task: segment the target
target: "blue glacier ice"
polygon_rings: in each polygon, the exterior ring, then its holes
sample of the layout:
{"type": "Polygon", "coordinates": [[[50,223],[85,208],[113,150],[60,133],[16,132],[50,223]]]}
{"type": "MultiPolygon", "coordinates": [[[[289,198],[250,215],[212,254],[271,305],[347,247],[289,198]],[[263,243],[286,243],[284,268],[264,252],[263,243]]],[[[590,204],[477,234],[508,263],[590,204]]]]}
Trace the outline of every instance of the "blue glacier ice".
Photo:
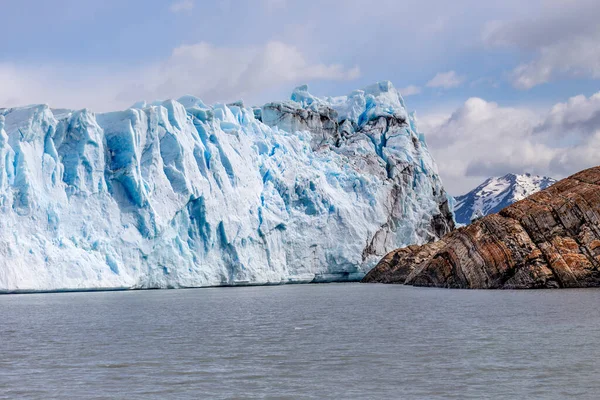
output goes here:
{"type": "Polygon", "coordinates": [[[50,108],[47,104],[0,110],[0,291],[77,290],[107,288],[159,288],[351,280],[361,278],[386,252],[401,246],[433,241],[455,226],[446,195],[422,134],[417,131],[415,115],[407,113],[402,97],[390,82],[381,82],[347,96],[320,98],[312,96],[305,85],[296,89],[288,101],[270,103],[256,109],[240,103],[207,105],[193,96],[149,104],[141,102],[124,111],[96,114],[87,109],[76,111],[50,108]]]}

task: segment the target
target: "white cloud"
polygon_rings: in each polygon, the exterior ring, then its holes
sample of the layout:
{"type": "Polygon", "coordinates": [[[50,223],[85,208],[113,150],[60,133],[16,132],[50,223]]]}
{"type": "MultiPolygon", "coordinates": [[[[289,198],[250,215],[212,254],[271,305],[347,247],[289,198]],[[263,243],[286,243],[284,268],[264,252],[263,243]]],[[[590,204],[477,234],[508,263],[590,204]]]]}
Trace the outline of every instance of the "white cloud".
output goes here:
{"type": "Polygon", "coordinates": [[[412,85],[410,85],[404,88],[398,90],[403,97],[406,97],[419,94],[423,91],[422,90],[419,86],[412,85]]]}
{"type": "Polygon", "coordinates": [[[460,76],[454,71],[447,71],[449,72],[437,73],[426,85],[427,87],[436,88],[441,88],[448,89],[457,87],[461,85],[464,81],[464,77],[460,76]]]}
{"type": "Polygon", "coordinates": [[[490,47],[517,48],[527,59],[515,67],[510,75],[514,87],[525,90],[560,78],[583,78],[600,79],[600,18],[600,3],[596,0],[548,0],[546,7],[541,8],[534,18],[519,19],[506,21],[495,21],[488,23],[483,33],[483,42],[490,47]]]}
{"type": "Polygon", "coordinates": [[[588,97],[582,95],[571,97],[567,102],[555,104],[547,114],[543,123],[535,127],[535,133],[546,134],[551,134],[557,140],[564,139],[566,135],[572,140],[585,140],[585,138],[595,135],[600,128],[600,92],[588,97]]]}
{"type": "Polygon", "coordinates": [[[597,35],[566,39],[541,48],[537,51],[537,56],[533,61],[521,64],[515,68],[512,74],[512,81],[514,86],[519,89],[528,89],[561,77],[576,77],[600,79],[600,30],[597,35]]]}
{"type": "MultiPolygon", "coordinates": [[[[204,42],[192,45],[185,45],[174,49],[171,56],[168,60],[146,72],[144,80],[138,83],[144,86],[148,98],[173,98],[185,92],[199,95],[208,102],[219,101],[251,97],[255,93],[290,83],[294,84],[312,80],[348,80],[357,78],[360,74],[358,67],[348,69],[338,64],[309,63],[304,55],[294,47],[278,41],[272,41],[261,47],[241,48],[218,47],[204,42]]],[[[130,88],[125,88],[121,95],[128,95],[130,88]]]]}
{"type": "Polygon", "coordinates": [[[457,195],[465,193],[490,176],[499,176],[510,172],[519,173],[528,172],[560,178],[585,168],[600,164],[600,92],[590,97],[577,96],[555,106],[542,113],[526,108],[503,107],[495,103],[472,97],[450,115],[431,115],[420,119],[420,131],[425,132],[428,143],[437,163],[444,182],[450,193],[457,195]]]}
{"type": "Polygon", "coordinates": [[[176,13],[188,11],[191,11],[194,7],[195,5],[194,0],[180,0],[182,1],[177,1],[171,4],[170,8],[169,8],[171,12],[176,13]]]}
{"type": "Polygon", "coordinates": [[[68,107],[72,108],[89,107],[97,111],[103,111],[126,107],[139,100],[177,98],[185,94],[197,95],[207,102],[236,100],[242,98],[253,102],[262,92],[317,80],[349,80],[357,78],[360,74],[358,67],[348,68],[338,64],[326,64],[309,61],[305,55],[296,48],[285,43],[273,41],[261,46],[243,48],[215,46],[204,42],[175,48],[169,58],[160,63],[126,70],[118,67],[114,70],[101,68],[95,69],[63,66],[32,68],[0,64],[0,106],[18,105],[44,102],[56,107],[68,107]]]}

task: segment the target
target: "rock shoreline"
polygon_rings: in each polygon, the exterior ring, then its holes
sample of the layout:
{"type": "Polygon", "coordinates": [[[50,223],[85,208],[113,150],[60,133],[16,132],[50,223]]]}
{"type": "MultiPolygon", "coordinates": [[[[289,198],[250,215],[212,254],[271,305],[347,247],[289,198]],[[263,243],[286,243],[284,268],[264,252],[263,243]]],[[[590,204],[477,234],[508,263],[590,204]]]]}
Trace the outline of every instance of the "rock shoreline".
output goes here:
{"type": "Polygon", "coordinates": [[[600,287],[600,167],[594,167],[580,172],[504,209],[498,213],[490,215],[470,225],[456,230],[443,237],[440,241],[420,246],[411,246],[391,251],[363,278],[362,282],[396,283],[409,285],[454,288],[500,289],[565,288],[600,287]]]}

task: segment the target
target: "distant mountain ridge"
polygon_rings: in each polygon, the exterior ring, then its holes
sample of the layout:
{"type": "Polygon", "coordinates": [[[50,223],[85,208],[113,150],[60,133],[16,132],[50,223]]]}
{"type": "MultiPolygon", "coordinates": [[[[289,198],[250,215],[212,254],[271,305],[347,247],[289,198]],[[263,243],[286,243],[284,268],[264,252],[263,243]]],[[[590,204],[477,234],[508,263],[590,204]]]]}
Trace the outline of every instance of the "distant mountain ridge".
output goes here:
{"type": "Polygon", "coordinates": [[[464,195],[455,197],[455,205],[454,210],[456,222],[462,224],[466,225],[470,223],[473,215],[479,211],[483,216],[496,213],[508,206],[556,183],[555,179],[549,177],[534,175],[528,173],[522,174],[514,174],[510,173],[501,177],[493,177],[488,179],[471,191],[464,195]]]}

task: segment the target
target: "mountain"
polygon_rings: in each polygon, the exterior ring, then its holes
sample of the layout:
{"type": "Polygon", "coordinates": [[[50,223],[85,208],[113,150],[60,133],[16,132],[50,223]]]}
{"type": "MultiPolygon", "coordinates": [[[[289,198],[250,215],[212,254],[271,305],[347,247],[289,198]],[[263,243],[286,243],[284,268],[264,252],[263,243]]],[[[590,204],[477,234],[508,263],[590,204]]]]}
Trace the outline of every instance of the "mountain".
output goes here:
{"type": "Polygon", "coordinates": [[[365,276],[363,282],[402,283],[411,285],[459,288],[510,289],[595,287],[600,285],[600,166],[576,174],[505,208],[497,214],[492,214],[450,233],[437,242],[420,246],[411,246],[393,251],[384,257],[378,265],[365,276]]]}
{"type": "Polygon", "coordinates": [[[483,216],[495,213],[512,204],[527,197],[536,192],[545,189],[556,182],[553,178],[527,174],[510,174],[500,177],[493,177],[488,179],[480,185],[465,195],[455,197],[456,202],[454,207],[455,219],[457,223],[465,225],[471,223],[472,217],[479,213],[483,216]]]}
{"type": "Polygon", "coordinates": [[[194,96],[148,104],[140,102],[128,110],[98,114],[88,110],[53,109],[45,105],[0,109],[0,290],[5,292],[121,288],[158,288],[281,283],[360,279],[385,253],[398,246],[433,241],[454,228],[447,197],[422,134],[418,133],[414,116],[406,111],[402,97],[389,82],[382,82],[344,96],[323,99],[312,96],[306,86],[295,89],[291,100],[266,104],[259,108],[247,107],[241,102],[208,106],[194,96]]]}

